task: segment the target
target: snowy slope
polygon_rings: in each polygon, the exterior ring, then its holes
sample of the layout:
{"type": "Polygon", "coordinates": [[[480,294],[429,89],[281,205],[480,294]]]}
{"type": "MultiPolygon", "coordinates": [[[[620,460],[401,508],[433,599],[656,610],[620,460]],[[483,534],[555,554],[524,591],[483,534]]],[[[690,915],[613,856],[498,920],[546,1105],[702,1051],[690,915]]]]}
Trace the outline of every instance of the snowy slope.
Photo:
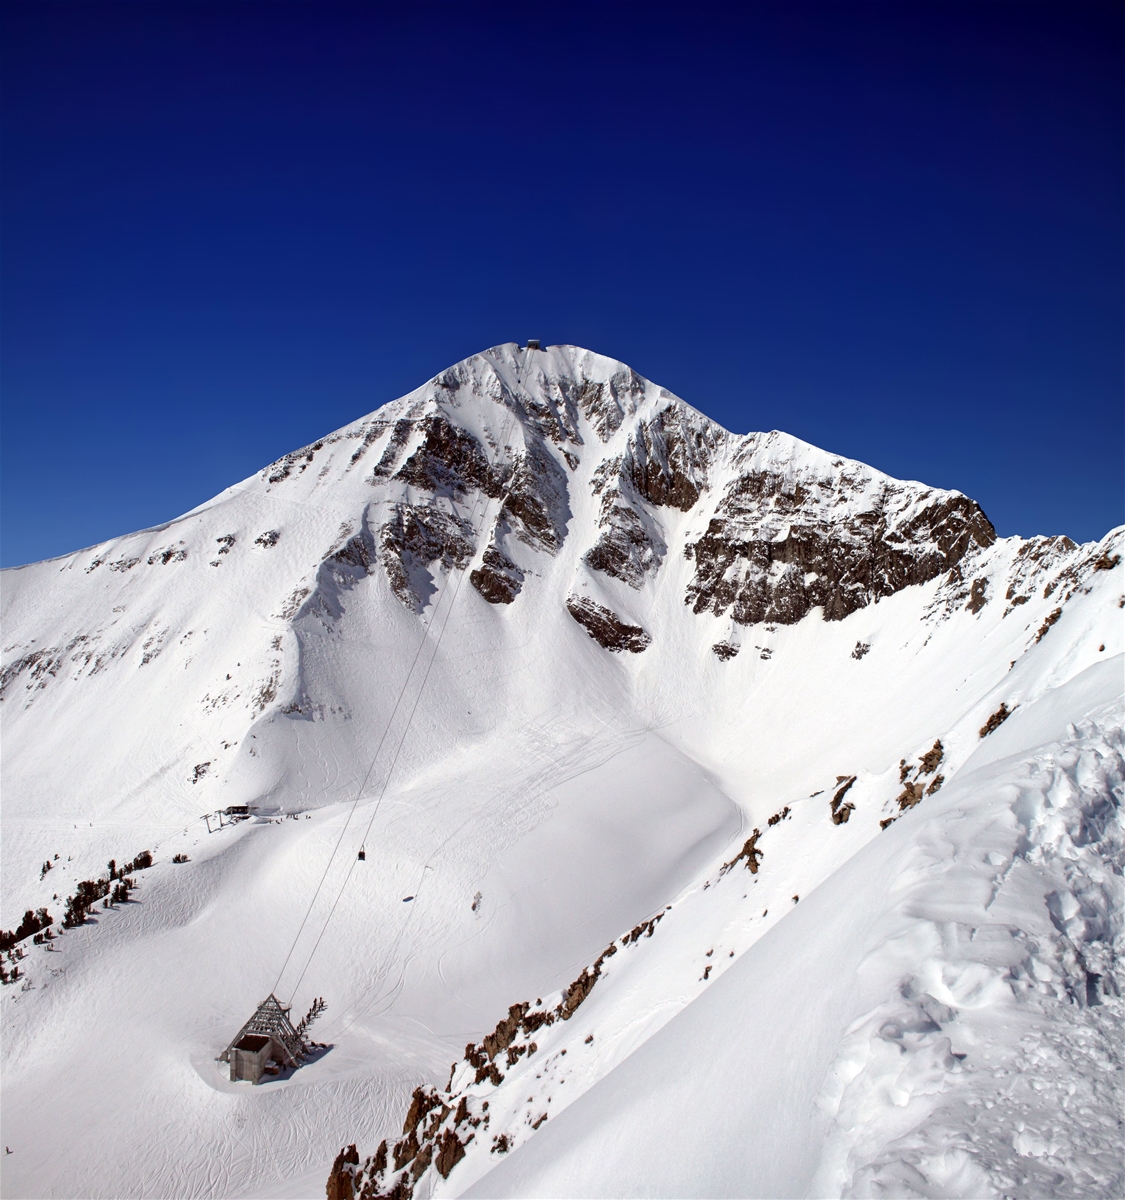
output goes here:
{"type": "Polygon", "coordinates": [[[987,742],[943,793],[862,849],[736,962],[718,983],[467,1193],[482,1196],[860,1196],[1117,1195],[1122,1188],[1120,991],[1123,971],[1105,961],[1110,944],[1121,937],[1122,827],[1106,803],[1125,794],[1120,661],[1090,668],[1006,725],[1002,757],[987,742]],[[1078,728],[1066,720],[1075,709],[1092,713],[1078,728]]]}
{"type": "Polygon", "coordinates": [[[545,1013],[610,944],[619,947],[578,1011],[545,1029],[536,1054],[504,1067],[504,1082],[453,1083],[494,1115],[446,1179],[432,1166],[410,1181],[419,1191],[462,1192],[499,1161],[488,1147],[506,1129],[514,1146],[531,1135],[524,1088],[548,1055],[574,1064],[562,1087],[568,1099],[599,1083],[759,942],[785,935],[809,894],[867,846],[903,836],[970,760],[1016,725],[1015,719],[982,742],[978,729],[1003,704],[1023,720],[1066,682],[1121,653],[1121,531],[1083,548],[1063,539],[998,539],[971,499],[890,478],[777,433],[735,437],[621,364],[570,346],[530,352],[508,344],[466,360],[408,396],[282,460],[169,525],[3,574],[3,928],[44,903],[55,917],[77,882],[149,847],[157,858],[130,902],[26,957],[26,984],[4,988],[4,1195],[60,1196],[318,1194],[339,1147],[398,1139],[414,1087],[447,1085],[450,1067],[517,1002],[545,1013]],[[256,1087],[225,1083],[213,1058],[272,987],[301,1013],[316,994],[329,1002],[315,1035],[334,1049],[293,1076],[256,1087]],[[208,835],[201,812],[249,803],[258,819],[208,835]],[[718,872],[758,829],[761,869],[718,872]],[[663,911],[650,937],[621,937],[663,911]],[[835,815],[829,801],[855,775],[835,815]],[[939,767],[921,761],[942,740],[939,767]]]}

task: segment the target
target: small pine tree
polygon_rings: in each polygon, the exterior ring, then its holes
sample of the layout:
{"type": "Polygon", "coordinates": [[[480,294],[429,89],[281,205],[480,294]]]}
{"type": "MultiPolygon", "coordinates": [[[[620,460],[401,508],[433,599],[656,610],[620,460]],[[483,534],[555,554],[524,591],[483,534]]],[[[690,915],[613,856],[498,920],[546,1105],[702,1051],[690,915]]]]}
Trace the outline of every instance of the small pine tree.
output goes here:
{"type": "Polygon", "coordinates": [[[66,911],[63,921],[63,927],[68,929],[79,927],[85,922],[88,910],[88,905],[80,894],[68,898],[66,911]]]}

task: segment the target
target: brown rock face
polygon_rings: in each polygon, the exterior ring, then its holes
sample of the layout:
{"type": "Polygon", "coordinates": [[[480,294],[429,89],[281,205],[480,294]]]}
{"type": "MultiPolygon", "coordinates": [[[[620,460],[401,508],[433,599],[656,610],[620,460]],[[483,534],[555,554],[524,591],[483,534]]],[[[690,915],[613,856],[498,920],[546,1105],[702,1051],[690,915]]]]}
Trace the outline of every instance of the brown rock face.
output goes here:
{"type": "MultiPolygon", "coordinates": [[[[379,461],[373,470],[370,482],[375,483],[382,479],[390,478],[400,455],[410,437],[414,423],[407,419],[400,419],[395,422],[393,429],[379,461]]],[[[371,441],[377,440],[385,427],[384,423],[380,422],[367,431],[360,448],[353,454],[353,463],[358,460],[371,441]]]]}
{"type": "Polygon", "coordinates": [[[967,610],[975,615],[981,611],[988,602],[987,590],[988,584],[987,578],[973,579],[969,601],[966,606],[967,610]]]}
{"type": "Polygon", "coordinates": [[[522,589],[524,573],[506,554],[495,545],[490,545],[484,553],[481,566],[470,572],[470,581],[483,598],[493,604],[511,604],[522,589]]]}
{"type": "Polygon", "coordinates": [[[973,545],[985,547],[995,541],[995,531],[977,504],[962,495],[942,496],[929,505],[908,486],[889,481],[874,492],[853,487],[845,474],[801,481],[788,473],[752,470],[730,483],[703,537],[685,547],[685,554],[696,566],[685,600],[697,612],[730,613],[738,623],[795,623],[819,605],[826,620],[839,620],[879,598],[889,596],[909,585],[924,583],[956,564],[973,545]]]}
{"type": "Polygon", "coordinates": [[[435,1162],[436,1168],[443,1178],[447,1178],[453,1168],[465,1155],[464,1145],[453,1130],[446,1129],[443,1133],[437,1143],[437,1154],[435,1162]]]}
{"type": "Polygon", "coordinates": [[[858,776],[853,775],[849,776],[839,776],[836,781],[839,786],[830,803],[831,816],[834,824],[839,825],[847,822],[855,806],[844,799],[848,792],[855,783],[858,776]]]}
{"type": "Polygon", "coordinates": [[[451,424],[443,415],[430,415],[422,422],[424,440],[394,477],[419,489],[459,499],[471,489],[478,489],[493,497],[500,496],[502,480],[493,469],[479,442],[472,434],[451,424]]]}
{"type": "Polygon", "coordinates": [[[760,829],[755,828],[737,855],[731,860],[723,864],[720,870],[720,876],[724,875],[742,861],[752,874],[757,874],[763,853],[757,846],[757,842],[761,835],[760,829]]]}
{"type": "Polygon", "coordinates": [[[410,1108],[404,1121],[403,1132],[404,1136],[416,1130],[428,1113],[440,1105],[440,1101],[436,1095],[419,1087],[414,1089],[410,1108]]]}
{"type": "Polygon", "coordinates": [[[623,496],[619,488],[615,487],[603,492],[599,524],[601,532],[597,542],[585,557],[586,563],[593,569],[622,580],[634,588],[640,589],[647,575],[658,570],[667,550],[666,544],[656,524],[643,507],[623,496]]]}
{"type": "Polygon", "coordinates": [[[627,416],[632,416],[645,395],[645,380],[629,368],[624,368],[605,382],[585,380],[570,382],[566,389],[593,427],[598,437],[604,442],[620,427],[627,416]]]}
{"type": "Polygon", "coordinates": [[[598,540],[584,560],[593,569],[623,580],[638,589],[647,575],[658,570],[667,551],[664,536],[648,507],[673,507],[686,512],[696,504],[707,483],[707,466],[723,435],[711,422],[692,420],[683,405],[670,405],[648,422],[639,425],[622,456],[602,463],[594,474],[593,493],[601,496],[598,540]]]}
{"type": "Polygon", "coordinates": [[[1012,713],[1015,709],[1009,710],[1006,702],[1003,702],[997,710],[991,715],[979,731],[979,737],[982,739],[996,730],[1012,713]]]}
{"type": "Polygon", "coordinates": [[[572,595],[567,598],[567,608],[573,618],[586,629],[590,636],[605,648],[613,652],[625,650],[634,653],[641,653],[651,642],[651,638],[642,627],[626,624],[612,611],[586,598],[572,595]]]}
{"type": "Polygon", "coordinates": [[[392,519],[384,524],[379,530],[380,556],[392,590],[402,603],[420,612],[435,589],[428,568],[437,561],[447,570],[467,567],[475,548],[474,531],[469,521],[437,506],[397,504],[392,519]]]}
{"type": "Polygon", "coordinates": [[[508,1016],[500,1021],[492,1034],[487,1035],[480,1045],[491,1062],[502,1051],[511,1046],[520,1028],[522,1020],[531,1006],[524,1002],[510,1007],[508,1016]]]}
{"type": "Polygon", "coordinates": [[[503,493],[503,501],[497,521],[498,526],[505,524],[518,539],[533,548],[554,554],[563,543],[570,515],[568,485],[565,472],[554,457],[541,445],[532,444],[526,451],[518,456],[503,493]]]}
{"type": "Polygon", "coordinates": [[[623,464],[639,496],[656,506],[668,506],[687,512],[695,505],[707,483],[707,469],[721,436],[712,422],[693,421],[684,405],[671,405],[648,422],[640,425],[630,442],[623,464]]]}
{"type": "Polygon", "coordinates": [[[556,405],[533,404],[530,399],[518,406],[524,418],[525,446],[516,454],[504,446],[497,465],[492,464],[478,439],[440,414],[432,414],[419,421],[397,420],[370,481],[377,483],[386,477],[408,484],[419,494],[415,503],[398,502],[378,532],[380,556],[394,594],[409,607],[421,612],[435,588],[428,568],[438,562],[446,570],[463,569],[477,549],[475,523],[456,513],[452,506],[478,492],[491,501],[500,501],[481,565],[471,573],[470,581],[489,603],[510,604],[522,590],[525,574],[503,544],[509,536],[537,551],[556,554],[565,538],[570,512],[566,472],[542,442],[542,430],[565,439],[570,418],[565,407],[560,415],[556,405]],[[395,467],[407,444],[420,433],[421,442],[396,472],[395,467]]]}
{"type": "MultiPolygon", "coordinates": [[[[991,597],[988,578],[962,579],[960,563],[970,551],[995,542],[994,529],[976,504],[965,497],[887,478],[861,464],[831,456],[777,432],[736,437],[623,366],[594,380],[547,362],[519,363],[515,374],[500,356],[479,356],[447,370],[407,406],[291,455],[270,468],[270,486],[288,487],[334,438],[354,438],[353,466],[367,453],[379,458],[366,479],[375,490],[359,531],[325,558],[313,600],[329,617],[344,609],[347,589],[381,566],[397,599],[419,614],[426,608],[445,574],[474,565],[469,582],[489,604],[513,605],[528,582],[544,574],[536,556],[559,554],[573,517],[569,487],[576,478],[587,479],[598,506],[596,529],[575,530],[593,541],[583,557],[585,566],[639,590],[651,582],[681,545],[693,572],[684,599],[696,614],[730,615],[739,624],[796,623],[815,608],[834,621],[911,585],[925,583],[944,572],[964,585],[947,589],[946,601],[979,613],[991,597]],[[572,476],[598,445],[613,438],[614,452],[591,471],[572,476]],[[689,514],[687,535],[675,513],[689,514]]],[[[651,638],[604,606],[572,596],[566,607],[606,650],[642,652],[651,638]]],[[[1027,573],[1074,546],[1057,538],[1028,558],[1027,573]]],[[[715,643],[715,655],[727,662],[737,651],[737,637],[715,643]]],[[[870,647],[857,643],[857,660],[870,647]]]]}
{"type": "Polygon", "coordinates": [[[564,470],[553,456],[540,444],[532,444],[516,461],[505,485],[500,506],[481,565],[470,574],[470,582],[487,601],[496,604],[510,604],[522,590],[525,574],[504,547],[510,537],[536,551],[555,555],[565,540],[570,513],[568,484],[564,470]]]}
{"type": "Polygon", "coordinates": [[[334,1162],[326,1187],[327,1200],[354,1200],[354,1167],[360,1163],[356,1145],[352,1144],[338,1154],[334,1162]]]}
{"type": "Polygon", "coordinates": [[[936,740],[931,750],[921,757],[919,770],[921,774],[932,775],[944,759],[944,750],[941,740],[936,740]]]}

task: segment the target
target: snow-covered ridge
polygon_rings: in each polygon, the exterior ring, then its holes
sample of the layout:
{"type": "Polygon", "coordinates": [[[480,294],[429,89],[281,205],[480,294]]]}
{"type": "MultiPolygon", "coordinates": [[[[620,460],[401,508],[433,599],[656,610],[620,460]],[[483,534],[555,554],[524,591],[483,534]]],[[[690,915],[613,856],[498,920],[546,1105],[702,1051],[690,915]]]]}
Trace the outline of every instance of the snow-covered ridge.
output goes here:
{"type": "MultiPolygon", "coordinates": [[[[730,967],[718,983],[552,1119],[511,1158],[475,1154],[479,1182],[434,1193],[492,1197],[645,1195],[874,1196],[1113,1195],[1121,1189],[1121,1036],[1125,967],[1122,957],[1122,803],[1125,799],[1125,746],[1119,662],[1100,664],[1041,700],[1008,726],[1002,748],[986,743],[957,781],[893,831],[871,842],[730,967]],[[1076,726],[1066,719],[1078,706],[1091,714],[1076,726]]],[[[559,1091],[557,1057],[524,1074],[509,1093],[559,1091]]],[[[592,1045],[570,1036],[566,1072],[579,1076],[606,1032],[602,1013],[592,1045]]],[[[496,1096],[488,1112],[506,1113],[496,1096]]]]}
{"type": "MultiPolygon", "coordinates": [[[[620,363],[568,346],[529,353],[509,344],[467,359],[407,396],[287,456],[178,521],[52,561],[59,572],[97,575],[87,583],[67,581],[68,608],[81,607],[87,628],[70,628],[50,647],[11,640],[5,647],[5,693],[27,672],[38,686],[69,662],[95,672],[126,652],[131,642],[107,638],[131,573],[190,561],[193,576],[228,567],[203,586],[224,591],[231,566],[252,550],[269,549],[294,586],[277,600],[277,618],[289,620],[311,603],[331,613],[339,591],[379,568],[402,603],[421,613],[434,593],[436,576],[475,562],[470,582],[490,603],[510,604],[569,537],[581,545],[580,587],[614,578],[638,591],[672,554],[695,562],[683,596],[696,612],[730,613],[735,624],[791,623],[816,607],[830,620],[957,566],[969,551],[993,544],[995,532],[976,504],[959,494],[896,481],[856,462],[836,458],[779,432],[737,438],[620,363]],[[688,535],[668,510],[692,515],[688,535]],[[115,573],[119,586],[103,586],[104,575],[115,573]],[[252,512],[270,516],[248,526],[252,512]]],[[[43,588],[21,581],[49,569],[40,563],[7,576],[5,615],[9,628],[22,626],[23,597],[37,607],[43,588]]]]}
{"type": "MultiPolygon", "coordinates": [[[[156,858],[132,902],[33,951],[23,963],[28,990],[5,988],[5,1195],[318,1195],[341,1145],[372,1155],[385,1137],[392,1159],[383,1185],[405,1174],[417,1194],[457,1194],[506,1160],[513,1165],[559,1117],[678,1015],[692,1008],[866,845],[905,837],[947,793],[975,754],[1001,744],[1043,699],[1121,652],[1122,531],[1077,547],[1066,538],[999,539],[971,499],[897,480],[775,432],[737,437],[616,361],[568,346],[528,352],[510,344],[471,357],[410,394],[286,457],[170,524],[3,575],[3,928],[149,846],[156,858]],[[278,986],[299,1013],[322,994],[328,1001],[317,1035],[333,1049],[292,1077],[250,1088],[228,1084],[213,1059],[268,992],[292,948],[296,970],[278,986]],[[462,1089],[433,1136],[445,1139],[420,1171],[417,1155],[392,1170],[414,1090],[462,1089]],[[495,1072],[449,1081],[466,1045],[493,1039],[495,1072]],[[446,1137],[463,1095],[480,1127],[460,1160],[446,1137]],[[33,1114],[49,1110],[77,1132],[43,1154],[33,1114]],[[199,814],[247,804],[259,816],[209,836],[199,814]],[[580,1006],[524,1037],[523,1019],[558,1008],[582,978],[580,1006]],[[130,1122],[99,1118],[101,1098],[114,1095],[129,1109],[130,1122]],[[514,1005],[527,1004],[514,1039],[495,1038],[514,1005]]],[[[440,1105],[417,1121],[419,1151],[440,1105]]],[[[1075,723],[1089,715],[1068,691],[1075,723]]]]}

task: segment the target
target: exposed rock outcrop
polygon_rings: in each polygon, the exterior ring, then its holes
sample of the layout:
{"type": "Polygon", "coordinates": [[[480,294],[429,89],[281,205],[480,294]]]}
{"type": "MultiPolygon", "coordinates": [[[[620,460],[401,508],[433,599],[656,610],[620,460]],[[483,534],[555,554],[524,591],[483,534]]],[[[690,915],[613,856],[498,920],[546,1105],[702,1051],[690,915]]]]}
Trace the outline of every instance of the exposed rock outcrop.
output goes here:
{"type": "Polygon", "coordinates": [[[380,558],[392,590],[402,603],[420,613],[436,589],[428,567],[438,561],[446,571],[466,568],[475,550],[474,530],[469,521],[455,512],[432,505],[395,505],[392,518],[379,529],[380,558]]]}
{"type": "Polygon", "coordinates": [[[500,495],[506,473],[494,469],[477,438],[466,430],[452,424],[443,414],[431,414],[421,422],[422,442],[396,473],[395,478],[436,496],[463,497],[471,490],[479,490],[494,498],[500,495]]]}
{"type": "Polygon", "coordinates": [[[642,627],[625,623],[611,610],[587,598],[571,594],[567,600],[567,608],[571,615],[600,645],[613,652],[625,650],[634,653],[641,653],[651,642],[651,637],[642,627]]]}
{"type": "Polygon", "coordinates": [[[1005,701],[999,707],[995,712],[991,714],[979,731],[979,737],[982,739],[996,730],[1011,714],[1014,709],[1010,711],[1005,701]]]}
{"type": "Polygon", "coordinates": [[[525,576],[523,572],[512,559],[494,543],[485,550],[481,564],[470,573],[470,581],[483,598],[493,604],[511,604],[521,590],[525,576]]]}
{"type": "Polygon", "coordinates": [[[599,538],[585,556],[585,561],[592,569],[619,579],[638,590],[647,576],[657,571],[667,552],[667,546],[658,522],[639,499],[629,476],[623,469],[621,459],[612,459],[600,465],[592,483],[594,494],[602,496],[599,514],[599,538]]]}
{"type": "MultiPolygon", "coordinates": [[[[408,607],[421,612],[435,589],[429,567],[438,562],[444,570],[463,569],[477,551],[477,527],[487,510],[463,510],[475,493],[500,504],[482,560],[470,576],[471,583],[490,603],[511,604],[522,589],[525,573],[504,543],[510,537],[538,552],[556,554],[564,541],[570,513],[566,471],[542,441],[542,430],[564,438],[568,427],[551,406],[540,406],[525,428],[525,445],[518,453],[501,446],[493,463],[478,438],[441,413],[431,413],[419,420],[399,419],[391,428],[384,421],[382,431],[392,428],[371,482],[391,479],[409,485],[417,498],[397,502],[378,533],[383,566],[395,595],[408,607]],[[396,466],[410,443],[417,445],[401,465],[396,466]]],[[[519,408],[525,416],[530,400],[519,408]]],[[[514,404],[514,399],[506,392],[503,398],[514,404]]],[[[453,387],[453,379],[441,386],[453,387]]]]}
{"type": "Polygon", "coordinates": [[[578,407],[592,426],[600,440],[604,442],[621,427],[626,418],[634,415],[645,396],[646,384],[643,378],[626,366],[604,381],[588,379],[568,380],[563,384],[566,394],[574,399],[578,407]]]}
{"type": "MultiPolygon", "coordinates": [[[[556,1003],[522,1002],[512,1005],[491,1034],[486,1034],[479,1046],[469,1042],[461,1062],[452,1064],[449,1085],[442,1093],[431,1087],[415,1087],[399,1139],[389,1149],[386,1140],[361,1164],[354,1145],[339,1151],[328,1179],[328,1200],[411,1200],[419,1180],[431,1166],[445,1179],[466,1154],[466,1147],[480,1134],[486,1134],[490,1121],[489,1102],[481,1093],[481,1085],[499,1086],[505,1080],[497,1061],[503,1057],[509,1069],[522,1057],[536,1054],[535,1033],[560,1021],[568,1021],[588,997],[603,972],[604,964],[620,951],[652,935],[667,909],[640,923],[610,945],[560,994],[556,1003]]],[[[512,1146],[509,1133],[501,1133],[494,1138],[492,1152],[504,1153],[512,1146]]],[[[534,1131],[548,1118],[544,1112],[528,1125],[534,1131]]]]}
{"type": "Polygon", "coordinates": [[[761,834],[760,830],[756,827],[737,855],[731,860],[723,864],[719,871],[720,877],[728,872],[742,861],[752,874],[757,874],[764,853],[756,846],[761,834]]]}
{"type": "Polygon", "coordinates": [[[675,403],[665,408],[649,421],[640,424],[629,442],[622,466],[640,497],[658,507],[667,506],[686,512],[693,508],[708,485],[708,468],[716,450],[729,436],[711,421],[689,410],[686,405],[675,403]]]}
{"type": "Polygon", "coordinates": [[[658,570],[668,550],[662,528],[649,507],[673,507],[687,513],[697,502],[708,481],[707,468],[716,448],[727,435],[717,426],[678,403],[669,405],[649,421],[640,423],[628,443],[624,454],[601,463],[593,476],[593,493],[601,496],[598,541],[585,557],[589,567],[622,580],[637,589],[647,575],[658,570]]]}
{"type": "Polygon", "coordinates": [[[830,802],[831,817],[834,824],[839,825],[847,822],[855,807],[853,803],[845,801],[845,797],[856,781],[857,776],[837,776],[837,785],[839,785],[830,802]]]}
{"type": "Polygon", "coordinates": [[[685,599],[697,613],[729,614],[740,624],[797,622],[816,606],[828,620],[837,620],[904,587],[927,582],[956,564],[972,547],[987,547],[995,541],[995,530],[976,503],[956,493],[935,493],[920,486],[893,481],[857,464],[838,459],[827,465],[816,455],[799,456],[795,440],[775,435],[749,435],[739,456],[747,468],[727,486],[704,535],[684,548],[696,568],[685,599]],[[776,442],[789,453],[779,461],[776,442]]]}

